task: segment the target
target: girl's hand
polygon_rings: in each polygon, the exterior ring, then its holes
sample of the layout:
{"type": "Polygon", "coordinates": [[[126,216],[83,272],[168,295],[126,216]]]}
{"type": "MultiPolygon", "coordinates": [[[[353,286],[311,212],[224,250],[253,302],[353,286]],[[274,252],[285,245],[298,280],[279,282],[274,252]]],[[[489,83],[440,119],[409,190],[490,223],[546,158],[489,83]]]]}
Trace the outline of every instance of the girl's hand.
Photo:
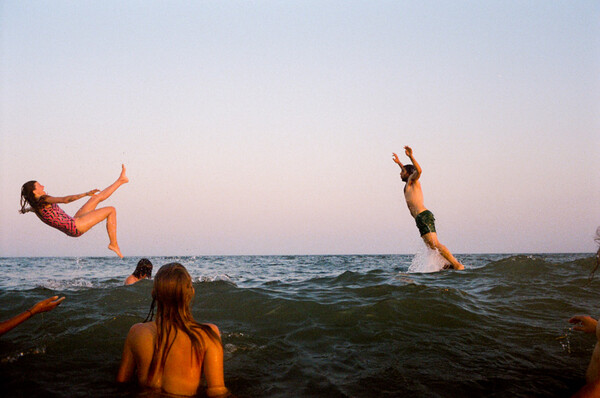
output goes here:
{"type": "Polygon", "coordinates": [[[98,192],[100,191],[97,189],[93,189],[95,190],[92,190],[86,193],[86,196],[93,196],[98,192]]]}

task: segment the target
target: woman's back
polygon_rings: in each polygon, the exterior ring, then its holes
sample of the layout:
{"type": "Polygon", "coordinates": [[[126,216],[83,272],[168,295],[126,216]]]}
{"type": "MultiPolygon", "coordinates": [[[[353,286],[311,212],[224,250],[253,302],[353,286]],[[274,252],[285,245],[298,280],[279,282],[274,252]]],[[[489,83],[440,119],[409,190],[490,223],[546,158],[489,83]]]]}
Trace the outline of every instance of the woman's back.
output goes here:
{"type": "MultiPolygon", "coordinates": [[[[193,354],[192,342],[186,334],[179,330],[175,336],[174,331],[168,342],[167,346],[173,342],[170,349],[163,368],[158,370],[154,376],[149,374],[157,338],[156,322],[136,323],[130,330],[125,345],[122,363],[116,380],[123,382],[130,379],[135,368],[138,381],[141,386],[159,390],[171,394],[191,396],[197,394],[202,378],[203,366],[206,362],[205,375],[208,386],[207,393],[215,392],[217,396],[222,390],[226,391],[223,378],[222,356],[222,348],[206,335],[205,331],[197,330],[198,337],[203,341],[204,349],[200,358],[193,354]]],[[[219,330],[215,325],[207,324],[218,336],[219,330]]]]}
{"type": "Polygon", "coordinates": [[[179,395],[195,395],[198,391],[203,375],[206,380],[208,396],[221,396],[228,393],[224,383],[223,368],[223,350],[218,328],[211,324],[200,324],[194,321],[190,308],[195,292],[190,275],[180,263],[171,263],[161,267],[156,275],[152,292],[153,300],[150,313],[147,320],[151,320],[156,308],[156,321],[135,324],[130,330],[126,340],[117,381],[124,382],[131,380],[135,372],[140,385],[179,395]]]}
{"type": "MultiPolygon", "coordinates": [[[[167,341],[167,346],[172,345],[165,362],[162,374],[158,374],[153,378],[152,382],[158,383],[150,387],[160,388],[164,391],[174,394],[187,395],[196,393],[201,382],[203,353],[201,358],[197,358],[193,353],[192,342],[187,334],[178,331],[177,335],[167,341]]],[[[206,342],[206,338],[198,333],[200,338],[206,342]]]]}

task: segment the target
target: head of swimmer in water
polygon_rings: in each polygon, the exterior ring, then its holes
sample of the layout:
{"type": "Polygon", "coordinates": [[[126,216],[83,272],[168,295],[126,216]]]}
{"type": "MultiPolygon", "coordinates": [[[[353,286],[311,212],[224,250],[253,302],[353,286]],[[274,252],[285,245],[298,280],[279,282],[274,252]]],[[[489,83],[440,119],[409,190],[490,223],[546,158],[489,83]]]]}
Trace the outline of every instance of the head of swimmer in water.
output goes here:
{"type": "Polygon", "coordinates": [[[414,173],[416,169],[414,165],[410,164],[407,164],[406,166],[405,164],[400,174],[402,181],[407,182],[409,177],[414,173]]]}
{"type": "Polygon", "coordinates": [[[153,265],[152,264],[148,259],[144,258],[142,258],[138,263],[134,272],[133,273],[134,277],[139,278],[137,279],[147,278],[151,278],[152,274],[153,265]]]}
{"type": "Polygon", "coordinates": [[[40,205],[39,198],[46,194],[44,190],[45,187],[40,184],[37,181],[34,180],[26,182],[22,187],[21,190],[21,197],[20,201],[21,207],[20,213],[22,214],[35,209],[40,205]]]}

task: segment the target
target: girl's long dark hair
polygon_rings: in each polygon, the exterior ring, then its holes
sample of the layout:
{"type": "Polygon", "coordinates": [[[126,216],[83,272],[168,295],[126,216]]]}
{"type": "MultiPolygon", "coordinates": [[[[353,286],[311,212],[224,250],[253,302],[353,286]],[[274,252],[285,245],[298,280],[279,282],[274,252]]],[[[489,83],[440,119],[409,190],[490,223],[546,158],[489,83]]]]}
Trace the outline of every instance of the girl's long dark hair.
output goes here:
{"type": "Polygon", "coordinates": [[[149,314],[144,322],[152,320],[156,308],[157,338],[152,359],[149,370],[148,379],[153,380],[163,368],[171,348],[179,331],[183,332],[189,337],[192,344],[191,360],[201,361],[205,352],[202,331],[211,339],[221,344],[220,336],[209,326],[195,321],[190,310],[190,305],[194,295],[191,277],[183,265],[176,263],[171,263],[162,266],[156,274],[152,294],[153,299],[149,314]]]}
{"type": "Polygon", "coordinates": [[[36,212],[39,207],[44,204],[43,197],[36,198],[33,192],[35,189],[35,184],[37,181],[34,180],[26,182],[21,189],[21,194],[20,203],[21,209],[18,211],[22,214],[29,212],[36,212]]]}

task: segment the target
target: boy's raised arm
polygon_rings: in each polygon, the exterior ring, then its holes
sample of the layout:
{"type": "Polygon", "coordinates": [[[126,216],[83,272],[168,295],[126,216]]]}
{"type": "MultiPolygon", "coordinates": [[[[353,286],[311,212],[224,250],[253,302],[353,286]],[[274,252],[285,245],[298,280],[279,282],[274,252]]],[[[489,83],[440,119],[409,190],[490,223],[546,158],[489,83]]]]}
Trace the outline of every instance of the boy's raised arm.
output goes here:
{"type": "Polygon", "coordinates": [[[404,170],[404,166],[403,165],[399,159],[397,154],[395,153],[393,153],[393,161],[397,164],[398,164],[400,168],[404,170]]]}
{"type": "Polygon", "coordinates": [[[413,156],[412,148],[408,147],[410,146],[405,146],[405,153],[409,158],[414,166],[416,170],[411,176],[413,180],[415,180],[419,178],[421,174],[422,170],[420,166],[413,156]]]}

